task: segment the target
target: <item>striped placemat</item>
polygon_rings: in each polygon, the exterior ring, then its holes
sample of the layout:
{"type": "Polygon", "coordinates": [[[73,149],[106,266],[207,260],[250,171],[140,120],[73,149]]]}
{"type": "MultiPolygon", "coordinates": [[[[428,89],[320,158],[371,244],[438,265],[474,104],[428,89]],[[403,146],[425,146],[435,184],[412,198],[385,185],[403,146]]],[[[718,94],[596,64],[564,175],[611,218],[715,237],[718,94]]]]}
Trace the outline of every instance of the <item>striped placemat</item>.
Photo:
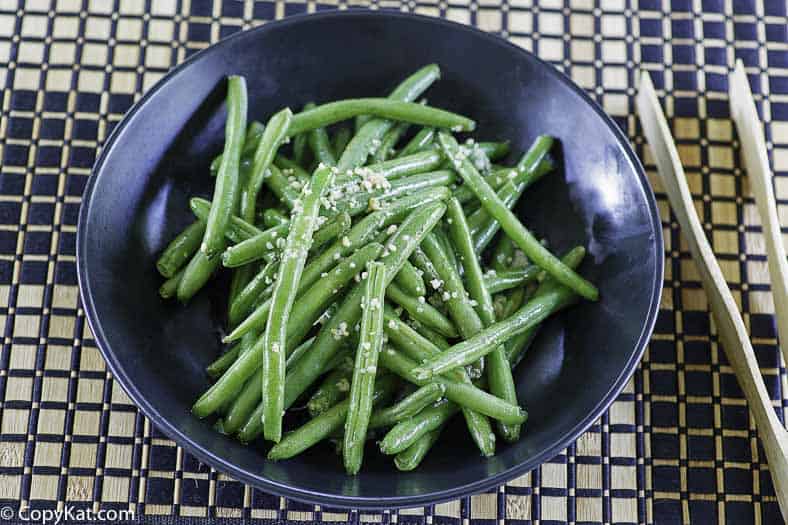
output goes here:
{"type": "Polygon", "coordinates": [[[781,419],[788,409],[788,377],[778,353],[764,249],[757,215],[739,159],[739,146],[728,115],[727,76],[736,58],[744,59],[766,130],[781,220],[788,226],[788,27],[785,0],[389,0],[324,2],[207,0],[0,0],[0,321],[4,327],[0,367],[0,519],[44,518],[44,512],[99,513],[102,519],[186,524],[258,518],[270,523],[286,519],[310,522],[482,523],[777,523],[781,521],[768,471],[745,401],[719,344],[697,273],[660,189],[634,111],[635,80],[639,66],[651,72],[671,121],[699,212],[752,335],[765,380],[781,419]],[[654,183],[662,213],[666,245],[665,291],[655,334],[639,370],[612,408],[572,446],[534,471],[490,493],[430,507],[381,513],[344,512],[301,504],[256,491],[202,465],[157,431],[135,408],[107,372],[80,309],[75,273],[75,231],[81,195],[100,145],[131,104],[174,65],[221,38],[266,21],[300,13],[351,7],[400,10],[448,18],[499,34],[557,66],[597,99],[631,138],[654,183]]]}

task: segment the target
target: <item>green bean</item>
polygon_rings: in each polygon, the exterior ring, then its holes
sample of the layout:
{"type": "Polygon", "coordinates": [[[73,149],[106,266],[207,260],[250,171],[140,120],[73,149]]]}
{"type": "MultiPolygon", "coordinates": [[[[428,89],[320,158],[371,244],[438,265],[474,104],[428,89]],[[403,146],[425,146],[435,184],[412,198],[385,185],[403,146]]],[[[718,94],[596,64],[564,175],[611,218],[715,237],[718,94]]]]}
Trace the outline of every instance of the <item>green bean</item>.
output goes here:
{"type": "Polygon", "coordinates": [[[443,336],[436,331],[420,322],[412,320],[409,325],[420,335],[432,343],[436,347],[441,350],[448,349],[451,345],[443,336]]]}
{"type": "Polygon", "coordinates": [[[454,172],[447,170],[443,170],[405,177],[383,184],[382,187],[377,187],[367,190],[362,186],[354,188],[344,196],[334,200],[332,210],[337,211],[345,211],[352,215],[357,215],[371,209],[378,209],[380,202],[400,197],[419,191],[431,188],[451,185],[456,179],[454,172]]]}
{"type": "Polygon", "coordinates": [[[227,370],[238,357],[243,345],[241,341],[234,345],[206,367],[206,372],[210,377],[215,379],[227,370]]]}
{"type": "MultiPolygon", "coordinates": [[[[303,183],[309,180],[310,174],[299,164],[293,160],[290,159],[279,153],[275,158],[274,163],[288,180],[295,181],[303,183]]],[[[299,135],[299,137],[304,137],[307,135],[299,135]]]]}
{"type": "Polygon", "coordinates": [[[325,222],[315,233],[311,250],[313,253],[318,251],[328,243],[342,237],[346,233],[350,230],[352,220],[349,214],[345,212],[341,212],[325,222]]]}
{"type": "Polygon", "coordinates": [[[159,291],[159,295],[164,299],[170,299],[176,296],[178,287],[186,268],[180,270],[174,275],[168,279],[160,286],[159,291]]]}
{"type": "MultiPolygon", "coordinates": [[[[308,143],[312,151],[314,158],[325,165],[330,167],[336,165],[336,158],[326,130],[323,126],[311,130],[307,133],[308,143]]],[[[313,103],[309,103],[304,107],[304,111],[309,111],[317,106],[313,103]]]]}
{"type": "Polygon", "coordinates": [[[427,303],[423,295],[417,298],[408,294],[396,284],[392,283],[388,287],[386,291],[386,297],[406,310],[410,317],[434,329],[442,335],[453,338],[459,335],[457,329],[454,324],[439,311],[431,305],[427,303]]]}
{"type": "Polygon", "coordinates": [[[373,412],[369,422],[369,429],[391,426],[407,418],[414,416],[430,405],[436,402],[443,397],[444,391],[443,386],[435,383],[431,383],[419,388],[395,404],[383,409],[373,412]]]}
{"type": "MultiPolygon", "coordinates": [[[[263,432],[263,415],[266,404],[259,396],[259,402],[237,434],[238,439],[244,443],[248,443],[260,436],[263,432]]],[[[350,352],[344,350],[337,353],[333,359],[326,363],[326,365],[321,371],[321,375],[331,372],[345,360],[350,358],[350,352]]]]}
{"type": "Polygon", "coordinates": [[[415,268],[410,261],[406,261],[399,273],[395,276],[394,281],[397,285],[401,287],[404,292],[417,297],[426,295],[426,288],[421,273],[421,271],[415,268]]]}
{"type": "Polygon", "coordinates": [[[288,322],[298,289],[299,283],[307,258],[323,197],[333,181],[334,174],[328,166],[316,169],[311,181],[303,189],[301,195],[301,205],[294,209],[290,230],[282,253],[275,287],[271,299],[271,305],[263,339],[263,371],[262,392],[267,405],[264,414],[264,437],[277,443],[281,439],[282,429],[282,416],[284,409],[284,388],[288,322]]]}
{"type": "MultiPolygon", "coordinates": [[[[263,381],[263,370],[261,366],[255,373],[246,383],[232,403],[224,418],[224,425],[225,431],[229,434],[235,434],[247,420],[259,402],[261,396],[260,385],[263,381]]],[[[299,350],[303,355],[303,349],[308,348],[311,340],[299,346],[287,360],[288,369],[291,365],[291,359],[299,350]]]]}
{"type": "MultiPolygon", "coordinates": [[[[285,406],[290,406],[295,400],[317,377],[325,362],[331,359],[342,344],[344,336],[358,321],[361,311],[360,305],[364,287],[357,285],[346,296],[336,312],[321,329],[311,351],[303,357],[288,375],[286,381],[286,397],[285,406]]],[[[389,240],[396,248],[380,260],[387,265],[387,281],[398,272],[413,250],[440,219],[445,211],[445,206],[441,203],[432,203],[414,211],[405,219],[389,240]]]]}
{"type": "MultiPolygon", "coordinates": [[[[438,347],[426,338],[420,335],[416,330],[409,326],[387,311],[385,315],[385,324],[384,328],[391,344],[397,347],[416,363],[433,358],[441,354],[442,347],[438,347]]],[[[489,419],[484,415],[463,405],[462,409],[466,424],[472,438],[484,456],[490,456],[494,454],[495,448],[495,439],[489,419]]],[[[471,381],[468,372],[463,368],[458,368],[447,373],[445,378],[470,385],[471,381]]]]}
{"type": "Polygon", "coordinates": [[[389,346],[382,351],[379,358],[381,366],[410,382],[420,386],[433,382],[440,384],[445,388],[445,397],[459,405],[480,413],[508,424],[516,424],[523,423],[527,417],[526,412],[520,407],[496,397],[473,385],[443,376],[436,376],[429,380],[423,380],[417,377],[412,371],[418,367],[417,363],[389,346]]]}
{"type": "Polygon", "coordinates": [[[421,413],[414,417],[399,422],[388,432],[379,445],[381,452],[388,455],[398,454],[411,446],[421,437],[427,433],[438,429],[460,409],[455,403],[446,401],[425,408],[421,413]]]}
{"type": "Polygon", "coordinates": [[[338,129],[335,133],[333,143],[333,148],[335,153],[338,157],[342,155],[345,149],[350,141],[352,137],[352,131],[348,128],[343,126],[338,129]]]}
{"type": "MultiPolygon", "coordinates": [[[[294,188],[294,184],[287,178],[277,166],[272,164],[265,173],[263,181],[277,198],[289,209],[293,209],[295,201],[298,199],[298,191],[294,188]]],[[[295,181],[297,186],[299,185],[298,181],[295,181]]]]}
{"type": "Polygon", "coordinates": [[[345,469],[349,474],[354,475],[360,470],[363,458],[363,450],[372,409],[372,396],[377,368],[378,355],[383,345],[383,305],[387,283],[385,263],[370,263],[364,294],[361,305],[363,310],[361,318],[360,338],[356,353],[355,363],[349,396],[349,407],[345,427],[343,454],[345,469]]]}
{"type": "MultiPolygon", "coordinates": [[[[536,325],[511,338],[505,344],[507,359],[512,367],[516,366],[519,362],[528,346],[533,339],[540,325],[536,325]]],[[[585,253],[584,247],[576,247],[568,252],[562,259],[565,264],[572,268],[576,268],[581,263],[585,253]]],[[[545,293],[545,289],[549,287],[549,278],[547,283],[541,283],[534,293],[533,298],[538,298],[541,294],[545,293]]]]}
{"type": "Polygon", "coordinates": [[[436,131],[435,128],[424,127],[420,130],[403,148],[395,158],[401,158],[422,151],[433,143],[436,131]]]}
{"type": "MultiPolygon", "coordinates": [[[[281,441],[272,447],[268,454],[268,459],[274,461],[292,458],[330,436],[341,429],[346,420],[350,405],[350,400],[346,400],[335,405],[323,413],[312,419],[298,429],[285,435],[281,441]]],[[[372,402],[375,403],[387,396],[393,391],[396,385],[395,377],[388,375],[377,379],[372,396],[372,402]]]]}
{"type": "MultiPolygon", "coordinates": [[[[227,239],[234,243],[239,243],[263,232],[253,225],[236,216],[232,216],[225,234],[227,239]]],[[[195,197],[190,200],[190,206],[194,214],[198,219],[203,220],[207,219],[210,207],[210,202],[204,199],[195,197]]]]}
{"type": "Polygon", "coordinates": [[[290,222],[287,216],[279,210],[275,208],[269,208],[265,210],[263,216],[263,220],[266,228],[270,228],[290,222]]]}
{"type": "MultiPolygon", "coordinates": [[[[474,239],[474,244],[477,251],[482,252],[500,229],[500,225],[497,220],[489,215],[485,209],[482,207],[469,216],[469,223],[474,239]]],[[[551,164],[543,163],[539,165],[538,169],[526,183],[518,183],[513,180],[505,183],[497,192],[501,200],[508,209],[512,209],[527,187],[552,169],[551,164]]]]}
{"type": "Polygon", "coordinates": [[[440,426],[437,430],[431,431],[420,437],[409,447],[396,455],[394,459],[395,466],[401,471],[410,471],[418,467],[422,460],[437,441],[444,426],[440,426]]]}
{"type": "Polygon", "coordinates": [[[348,358],[338,367],[329,373],[312,395],[307,403],[307,408],[311,417],[315,417],[324,412],[341,400],[346,397],[349,391],[353,373],[353,362],[352,358],[348,358]]]}
{"type": "Polygon", "coordinates": [[[439,227],[432,232],[435,237],[443,248],[444,253],[450,262],[453,269],[460,275],[462,275],[463,270],[462,266],[458,264],[454,247],[445,231],[443,227],[439,227]]]}
{"type": "Polygon", "coordinates": [[[265,300],[270,297],[270,293],[267,293],[268,288],[272,286],[275,275],[278,269],[278,260],[272,260],[263,267],[236,296],[230,306],[228,314],[228,318],[230,325],[235,326],[244,319],[261,299],[265,300]]]}
{"type": "MultiPolygon", "coordinates": [[[[514,261],[515,246],[509,237],[505,235],[501,235],[492,253],[491,260],[492,269],[498,273],[504,272],[508,270],[514,261]]],[[[489,289],[492,283],[488,282],[487,284],[489,289]]]]}
{"type": "Polygon", "coordinates": [[[287,131],[293,115],[290,109],[285,108],[272,116],[269,120],[254,155],[251,169],[245,185],[242,189],[241,196],[240,217],[248,222],[252,222],[255,215],[255,208],[259,191],[276,155],[277,151],[287,135],[287,131]]]}
{"type": "Polygon", "coordinates": [[[168,279],[174,276],[190,260],[193,255],[199,248],[205,229],[205,222],[201,220],[196,220],[174,239],[170,242],[157,261],[156,266],[160,274],[164,277],[168,279]]]}
{"type": "Polygon", "coordinates": [[[293,350],[287,358],[286,363],[286,368],[289,369],[308,351],[314,341],[314,337],[311,337],[303,342],[293,350]]]}
{"type": "Polygon", "coordinates": [[[431,290],[438,290],[442,285],[442,281],[437,271],[432,263],[420,247],[412,253],[410,260],[414,266],[422,272],[422,276],[428,283],[431,290]]]}
{"type": "Polygon", "coordinates": [[[305,155],[307,147],[308,135],[307,133],[302,133],[293,137],[293,159],[296,163],[300,165],[304,163],[305,159],[305,155]]]}
{"type": "MultiPolygon", "coordinates": [[[[253,121],[248,125],[241,154],[241,165],[248,161],[248,157],[253,156],[255,151],[264,131],[264,125],[257,121],[253,121]]],[[[222,153],[212,160],[210,167],[211,176],[216,176],[223,158],[222,153]]]]}
{"type": "Polygon", "coordinates": [[[373,155],[373,162],[377,163],[386,161],[389,158],[395,153],[395,147],[402,136],[406,133],[410,126],[408,123],[399,123],[390,129],[383,137],[379,146],[373,155]]]}
{"type": "MultiPolygon", "coordinates": [[[[522,184],[524,190],[545,175],[554,169],[554,164],[548,157],[549,150],[545,150],[541,152],[543,156],[539,162],[535,164],[522,164],[522,162],[528,158],[528,152],[514,168],[507,167],[503,169],[493,171],[486,179],[489,185],[498,192],[507,182],[512,182],[517,189],[522,184]]],[[[456,198],[467,207],[470,203],[479,204],[475,194],[467,185],[462,185],[454,190],[454,197],[456,198]]],[[[479,208],[477,208],[473,211],[477,212],[479,208]]]]}
{"type": "Polygon", "coordinates": [[[176,295],[179,301],[185,303],[195,295],[205,284],[220,264],[221,258],[217,256],[209,259],[202,251],[198,251],[194,255],[189,263],[184,270],[177,287],[176,295]]]}
{"type": "MultiPolygon", "coordinates": [[[[486,328],[474,337],[459,343],[419,366],[413,373],[421,381],[457,367],[466,365],[485,355],[510,338],[540,323],[552,314],[574,302],[576,298],[575,292],[553,279],[545,279],[536,295],[513,315],[486,328]]],[[[583,248],[577,248],[578,253],[584,253],[583,248]]]]}
{"type": "Polygon", "coordinates": [[[222,160],[217,174],[212,202],[206,224],[206,229],[199,251],[209,258],[222,251],[225,245],[225,231],[233,214],[239,186],[239,167],[246,127],[247,100],[246,85],[244,78],[239,76],[229,76],[228,80],[227,95],[227,118],[225,128],[225,143],[222,160]]]}
{"type": "MultiPolygon", "coordinates": [[[[331,272],[326,272],[323,278],[307,286],[302,282],[299,286],[297,307],[290,313],[290,318],[288,332],[298,334],[306,333],[319,316],[322,309],[357,275],[361,273],[366,264],[376,258],[384,250],[381,244],[371,243],[359,249],[353,255],[341,260],[331,272]]],[[[265,301],[259,306],[225,338],[226,342],[234,340],[250,330],[260,327],[269,314],[271,301],[265,301]]]]}
{"type": "Polygon", "coordinates": [[[255,236],[238,243],[226,249],[221,257],[222,263],[225,267],[238,267],[260,259],[274,251],[290,229],[290,223],[285,223],[266,230],[255,236]]]}
{"type": "Polygon", "coordinates": [[[464,180],[477,195],[484,208],[500,223],[501,227],[520,249],[536,264],[560,282],[573,289],[580,295],[591,300],[595,300],[599,297],[597,288],[565,265],[545,248],[540,243],[506,206],[489,186],[468,160],[458,157],[456,140],[452,136],[445,133],[439,133],[439,139],[445,155],[452,160],[453,165],[464,180]]]}
{"type": "MultiPolygon", "coordinates": [[[[458,252],[460,260],[465,270],[464,274],[465,282],[471,298],[477,302],[476,310],[484,328],[495,323],[496,319],[491,295],[485,284],[483,273],[473,246],[473,240],[461,205],[457,199],[451,199],[448,204],[447,209],[450,236],[458,252]]],[[[504,346],[500,344],[488,356],[486,369],[488,382],[491,393],[514,404],[518,403],[514,382],[509,364],[506,358],[504,346]]],[[[516,441],[520,434],[520,426],[499,424],[498,428],[502,436],[509,442],[516,441]]]]}
{"type": "MultiPolygon", "coordinates": [[[[314,283],[343,256],[369,242],[377,234],[378,230],[401,220],[408,213],[417,208],[445,199],[448,195],[448,191],[444,188],[436,188],[415,194],[389,203],[380,210],[370,214],[359,221],[342,239],[337,241],[312,261],[304,270],[301,281],[305,289],[314,283]]],[[[267,318],[270,303],[262,302],[248,318],[223,339],[225,343],[237,339],[243,335],[244,331],[256,326],[267,318]]]]}
{"type": "Polygon", "coordinates": [[[498,293],[525,285],[536,280],[542,272],[540,268],[534,265],[530,265],[522,269],[503,271],[488,274],[484,276],[484,280],[485,286],[491,294],[498,293]]]}
{"type": "Polygon", "coordinates": [[[450,316],[463,339],[469,339],[482,330],[483,325],[463,285],[462,279],[447,255],[441,243],[435,235],[429,234],[425,238],[421,246],[434,265],[443,282],[444,300],[450,316]]]}
{"type": "MultiPolygon", "coordinates": [[[[437,108],[416,103],[384,98],[370,98],[347,99],[327,103],[294,115],[290,131],[292,135],[323,127],[364,114],[380,118],[411,123],[420,125],[454,129],[458,131],[473,131],[476,123],[470,118],[437,108]]],[[[368,126],[372,121],[367,122],[364,126],[368,126]]]]}
{"type": "Polygon", "coordinates": [[[509,141],[503,142],[481,142],[475,143],[478,147],[486,156],[491,162],[505,157],[509,154],[510,148],[509,141]]]}
{"type": "MultiPolygon", "coordinates": [[[[365,114],[356,119],[358,127],[355,135],[347,145],[338,163],[340,169],[345,170],[364,165],[368,156],[373,150],[375,145],[394,124],[388,120],[378,118],[374,119],[365,114]]],[[[407,78],[394,89],[389,96],[389,100],[411,102],[417,98],[433,83],[440,77],[440,71],[437,65],[432,64],[422,68],[407,78]]]]}

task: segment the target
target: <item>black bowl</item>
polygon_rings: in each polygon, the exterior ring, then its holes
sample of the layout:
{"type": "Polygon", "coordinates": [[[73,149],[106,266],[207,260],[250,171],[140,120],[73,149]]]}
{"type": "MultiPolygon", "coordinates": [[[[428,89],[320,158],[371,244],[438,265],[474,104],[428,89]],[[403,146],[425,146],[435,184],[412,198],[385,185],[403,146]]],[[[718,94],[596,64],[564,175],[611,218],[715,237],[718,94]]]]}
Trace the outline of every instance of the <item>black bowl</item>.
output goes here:
{"type": "Polygon", "coordinates": [[[400,14],[350,11],[289,18],[231,37],[198,54],[171,72],[138,102],[109,138],[85,192],[78,229],[78,273],[84,308],[97,342],[113,374],[132,399],[161,430],[202,461],[241,480],[277,494],[326,505],[376,508],[425,505],[485,490],[520,475],[560,452],[594,422],[617,396],[636,367],[653,328],[660,298],[663,269],[661,227],[654,198],[638,161],[620,130],[583,92],[552,67],[503,40],[468,27],[436,19],[400,14]],[[582,242],[590,251],[581,271],[602,290],[599,303],[582,303],[547,323],[516,373],[519,396],[531,414],[520,442],[500,445],[496,457],[481,458],[460,425],[445,434],[419,469],[410,473],[397,472],[389,459],[369,451],[361,474],[349,478],[328,445],[318,446],[295,459],[278,463],[266,462],[263,446],[245,447],[212,431],[210,423],[190,416],[190,404],[210,384],[203,369],[221,350],[217,331],[226,298],[206,290],[186,307],[161,300],[156,291],[161,282],[153,262],[168,241],[192,220],[187,198],[210,191],[207,163],[222,149],[225,75],[240,74],[248,78],[250,115],[262,120],[280,107],[357,96],[381,96],[410,72],[432,61],[442,66],[442,79],[427,93],[432,104],[469,115],[478,121],[477,138],[510,140],[515,154],[521,154],[538,134],[547,133],[560,138],[560,169],[527,192],[519,208],[522,219],[558,253],[582,242]]]}

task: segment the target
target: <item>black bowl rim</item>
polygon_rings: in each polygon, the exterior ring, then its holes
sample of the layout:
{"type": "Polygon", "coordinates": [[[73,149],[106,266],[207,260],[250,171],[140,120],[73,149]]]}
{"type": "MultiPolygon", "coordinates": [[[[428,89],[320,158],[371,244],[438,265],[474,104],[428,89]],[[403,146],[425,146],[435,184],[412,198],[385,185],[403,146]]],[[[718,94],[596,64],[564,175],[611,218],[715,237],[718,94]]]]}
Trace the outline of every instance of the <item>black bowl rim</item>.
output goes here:
{"type": "Polygon", "coordinates": [[[163,433],[201,461],[259,489],[309,503],[345,508],[378,509],[412,507],[438,503],[481,492],[500,485],[530,471],[556,455],[589,428],[612,403],[623,389],[639,363],[655,325],[661,299],[664,274],[663,242],[661,222],[655,196],[639,159],[632,149],[628,139],[612,119],[605,111],[567,76],[537,56],[504,39],[474,27],[440,18],[408,13],[354,9],[295,15],[234,34],[196,53],[172,69],[138,100],[115,127],[106,141],[93,169],[83,194],[78,223],[76,256],[78,285],[86,318],[98,346],[112,374],[130,398],[163,433]],[[370,498],[338,495],[303,489],[274,481],[240,468],[202,447],[196,445],[191,438],[173,426],[153,408],[127,375],[109,347],[96,311],[84,261],[86,246],[86,227],[94,188],[101,175],[106,158],[123,131],[149,99],[153,96],[173,77],[212,50],[227,45],[234,39],[247,37],[254,32],[265,32],[271,28],[300,23],[306,19],[328,19],[336,17],[368,17],[415,18],[422,21],[461,30],[476,38],[492,40],[534,60],[591,106],[616,137],[633,166],[640,181],[649,209],[654,236],[654,249],[656,253],[656,267],[649,310],[633,354],[607,393],[592,411],[551,447],[526,461],[493,476],[449,489],[412,496],[399,496],[370,498]]]}

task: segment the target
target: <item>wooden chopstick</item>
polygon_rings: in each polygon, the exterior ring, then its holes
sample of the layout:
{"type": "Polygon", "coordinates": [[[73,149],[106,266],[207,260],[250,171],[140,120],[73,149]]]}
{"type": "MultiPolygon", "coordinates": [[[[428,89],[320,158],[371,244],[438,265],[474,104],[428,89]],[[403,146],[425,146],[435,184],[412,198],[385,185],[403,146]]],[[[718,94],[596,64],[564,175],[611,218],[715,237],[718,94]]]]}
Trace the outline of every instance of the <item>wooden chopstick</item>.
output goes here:
{"type": "Polygon", "coordinates": [[[646,71],[642,75],[636,104],[645,135],[653,151],[660,176],[672,207],[696,263],[715,318],[719,336],[729,361],[745,394],[756,424],[767,459],[779,505],[784,518],[788,519],[788,431],[781,425],[764,384],[746,328],[709,243],[698,219],[678,153],[649,75],[646,71]]]}
{"type": "Polygon", "coordinates": [[[781,348],[785,362],[788,363],[788,262],[782,238],[772,183],[772,179],[763,132],[743,64],[739,59],[729,81],[730,111],[738,132],[747,173],[763,227],[772,292],[774,300],[778,334],[781,348]]]}

